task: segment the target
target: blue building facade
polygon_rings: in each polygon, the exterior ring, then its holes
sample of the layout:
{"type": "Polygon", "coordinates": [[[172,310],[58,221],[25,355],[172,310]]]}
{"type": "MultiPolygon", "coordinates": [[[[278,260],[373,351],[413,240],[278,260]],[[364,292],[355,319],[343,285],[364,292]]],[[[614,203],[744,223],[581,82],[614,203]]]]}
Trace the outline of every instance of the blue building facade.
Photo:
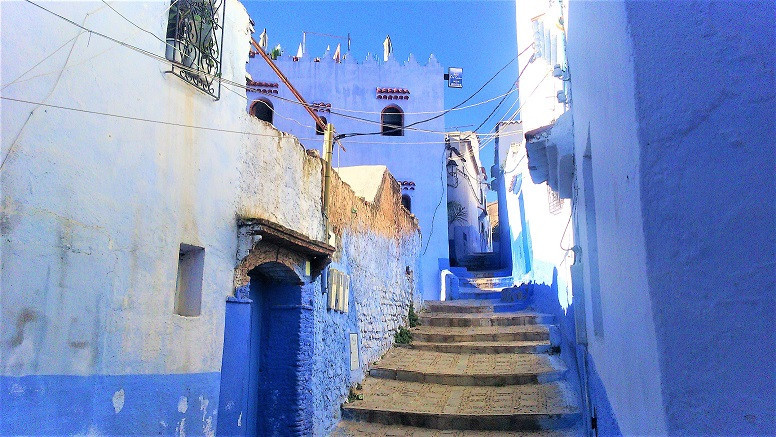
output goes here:
{"type": "Polygon", "coordinates": [[[773,111],[774,72],[764,48],[774,39],[772,2],[737,4],[713,1],[698,8],[688,4],[518,0],[518,45],[536,44],[537,55],[521,57],[521,68],[527,68],[520,86],[524,138],[506,162],[518,162],[524,153],[528,164],[514,176],[505,171],[504,189],[512,231],[512,254],[517,276],[525,270],[519,255],[526,241],[517,236],[527,229],[532,245],[527,280],[533,283],[536,310],[554,314],[560,326],[563,358],[578,380],[589,435],[769,435],[776,432],[773,375],[773,347],[775,328],[774,276],[761,260],[774,258],[774,214],[766,213],[776,201],[772,173],[774,155],[767,145],[775,125],[767,119],[773,111]],[[532,219],[560,206],[563,224],[532,219]],[[543,205],[530,200],[536,183],[546,192],[543,205]],[[559,248],[565,255],[550,254],[546,247],[559,248]],[[572,172],[563,157],[571,155],[572,172]],[[682,53],[667,59],[664,53],[682,53]],[[527,92],[538,88],[532,99],[527,92]]]}
{"type": "MultiPolygon", "coordinates": [[[[412,124],[444,112],[444,71],[432,53],[424,66],[412,56],[403,63],[388,55],[385,61],[371,57],[357,62],[349,52],[336,59],[329,51],[318,57],[306,53],[303,57],[281,56],[274,62],[320,117],[333,124],[337,134],[368,133],[383,133],[379,135],[346,137],[339,140],[343,148],[335,147],[334,168],[367,165],[384,165],[401,184],[405,205],[417,217],[423,237],[424,252],[422,256],[417,285],[423,292],[424,299],[440,299],[440,266],[449,265],[448,228],[444,209],[447,202],[447,187],[443,175],[446,162],[444,116],[416,125],[412,124]],[[384,128],[389,125],[402,127],[394,130],[384,128]]],[[[322,131],[316,127],[304,108],[297,102],[291,92],[278,83],[277,76],[262,58],[257,54],[250,59],[247,69],[250,76],[247,109],[250,113],[299,138],[306,147],[322,152],[322,131]],[[301,123],[296,120],[310,120],[301,123]]]]}

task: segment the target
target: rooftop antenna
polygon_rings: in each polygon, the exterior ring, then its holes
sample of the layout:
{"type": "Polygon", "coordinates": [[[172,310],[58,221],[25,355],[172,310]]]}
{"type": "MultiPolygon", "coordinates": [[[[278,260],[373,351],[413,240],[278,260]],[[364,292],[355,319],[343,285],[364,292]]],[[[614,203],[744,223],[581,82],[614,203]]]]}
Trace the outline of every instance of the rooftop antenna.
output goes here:
{"type": "Polygon", "coordinates": [[[303,31],[302,44],[302,51],[303,55],[307,55],[306,44],[306,37],[308,34],[333,38],[342,39],[347,41],[347,48],[350,52],[351,44],[351,40],[350,33],[347,34],[347,36],[341,36],[323,33],[314,32],[310,31],[303,31]]]}

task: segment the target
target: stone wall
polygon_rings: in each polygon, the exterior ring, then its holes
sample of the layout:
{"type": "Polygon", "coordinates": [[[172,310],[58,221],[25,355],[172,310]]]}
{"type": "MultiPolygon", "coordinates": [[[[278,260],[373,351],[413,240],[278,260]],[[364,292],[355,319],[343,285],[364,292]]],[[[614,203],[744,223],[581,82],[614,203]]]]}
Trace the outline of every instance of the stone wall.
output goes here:
{"type": "Polygon", "coordinates": [[[355,196],[352,189],[335,174],[332,180],[332,202],[331,221],[338,245],[332,267],[346,272],[351,276],[349,312],[345,314],[326,309],[326,295],[318,292],[316,302],[316,355],[314,373],[319,376],[315,404],[316,434],[323,434],[339,419],[339,406],[347,396],[348,387],[363,379],[370,364],[381,356],[392,344],[394,334],[400,325],[406,326],[409,303],[414,300],[416,309],[421,305],[421,293],[414,283],[420,251],[420,236],[416,220],[400,205],[400,188],[392,176],[386,172],[374,203],[355,196]],[[349,333],[359,334],[359,368],[351,371],[349,333]]]}

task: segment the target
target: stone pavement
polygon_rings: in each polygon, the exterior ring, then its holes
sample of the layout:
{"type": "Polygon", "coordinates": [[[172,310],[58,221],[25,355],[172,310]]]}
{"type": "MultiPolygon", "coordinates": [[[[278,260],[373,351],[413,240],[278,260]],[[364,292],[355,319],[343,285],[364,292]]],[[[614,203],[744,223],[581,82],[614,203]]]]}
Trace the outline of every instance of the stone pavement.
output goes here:
{"type": "MultiPolygon", "coordinates": [[[[362,399],[343,404],[343,420],[333,432],[334,436],[554,436],[573,436],[580,419],[573,390],[563,379],[566,370],[553,345],[556,330],[550,316],[529,311],[504,311],[503,303],[493,299],[427,302],[420,318],[422,325],[413,329],[413,344],[393,348],[372,366],[358,393],[362,399]]],[[[498,280],[489,279],[483,282],[494,283],[498,280]]]]}

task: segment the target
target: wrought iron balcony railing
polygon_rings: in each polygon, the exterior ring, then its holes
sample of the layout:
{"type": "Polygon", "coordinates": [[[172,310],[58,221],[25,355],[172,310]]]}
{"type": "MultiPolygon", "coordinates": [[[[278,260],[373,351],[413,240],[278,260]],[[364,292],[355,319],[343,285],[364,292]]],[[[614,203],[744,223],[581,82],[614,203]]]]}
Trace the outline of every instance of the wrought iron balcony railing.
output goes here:
{"type": "Polygon", "coordinates": [[[166,39],[166,58],[173,62],[170,72],[217,99],[220,99],[220,85],[225,9],[225,0],[171,0],[166,39]]]}

